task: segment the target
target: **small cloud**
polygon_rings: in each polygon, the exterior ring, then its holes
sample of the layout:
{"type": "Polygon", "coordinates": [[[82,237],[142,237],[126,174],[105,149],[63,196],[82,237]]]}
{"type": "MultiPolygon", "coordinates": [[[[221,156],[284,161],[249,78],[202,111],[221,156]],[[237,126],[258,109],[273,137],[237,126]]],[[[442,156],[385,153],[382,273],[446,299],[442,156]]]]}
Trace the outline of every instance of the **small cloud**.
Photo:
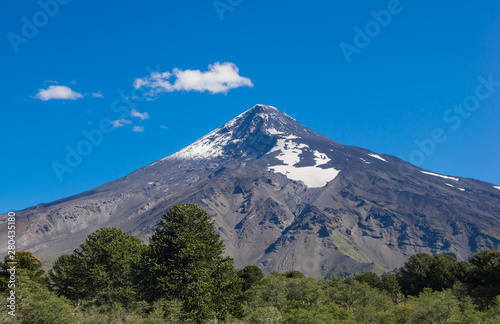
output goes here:
{"type": "Polygon", "coordinates": [[[39,92],[33,97],[40,100],[45,101],[56,99],[61,100],[74,100],[78,99],[83,98],[83,95],[79,93],[74,91],[70,88],[66,86],[55,85],[51,85],[46,89],[39,89],[39,92]]]}
{"type": "Polygon", "coordinates": [[[92,97],[97,98],[102,98],[104,97],[101,93],[100,91],[96,92],[92,92],[92,97]]]}
{"type": "Polygon", "coordinates": [[[222,93],[226,94],[229,90],[240,87],[253,87],[253,83],[249,78],[240,76],[238,67],[233,63],[228,62],[222,63],[217,62],[208,66],[208,71],[203,72],[199,70],[182,70],[178,68],[174,68],[171,72],[152,72],[148,77],[135,79],[133,85],[137,89],[143,87],[150,88],[149,97],[155,97],[162,92],[185,91],[192,91],[203,92],[207,91],[213,94],[222,93]],[[176,78],[174,83],[167,81],[172,77],[176,78]]]}
{"type": "Polygon", "coordinates": [[[131,113],[131,117],[136,117],[141,119],[141,121],[147,119],[149,119],[149,114],[147,112],[141,113],[136,110],[137,109],[132,108],[131,113]]]}
{"type": "Polygon", "coordinates": [[[70,84],[75,85],[76,84],[76,80],[72,80],[70,83],[70,84]]]}
{"type": "Polygon", "coordinates": [[[133,123],[129,120],[124,119],[120,119],[111,122],[114,128],[117,128],[122,127],[129,124],[131,124],[133,123]]]}
{"type": "Polygon", "coordinates": [[[144,131],[144,127],[142,126],[133,126],[133,127],[132,131],[135,132],[142,132],[144,131]]]}
{"type": "Polygon", "coordinates": [[[160,128],[163,129],[169,129],[169,127],[164,125],[160,125],[160,128]]]}
{"type": "Polygon", "coordinates": [[[59,82],[58,81],[48,80],[43,81],[46,83],[51,83],[58,84],[59,82]]]}

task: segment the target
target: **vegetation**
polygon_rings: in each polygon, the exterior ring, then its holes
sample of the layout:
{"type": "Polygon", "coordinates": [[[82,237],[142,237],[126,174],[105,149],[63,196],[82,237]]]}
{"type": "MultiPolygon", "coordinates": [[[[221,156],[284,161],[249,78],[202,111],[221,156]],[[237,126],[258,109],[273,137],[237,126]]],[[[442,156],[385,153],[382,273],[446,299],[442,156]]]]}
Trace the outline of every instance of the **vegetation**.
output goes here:
{"type": "Polygon", "coordinates": [[[210,217],[206,212],[195,205],[180,204],[171,208],[163,218],[151,239],[151,243],[141,256],[136,268],[137,286],[143,292],[142,297],[149,302],[164,299],[175,299],[180,301],[187,319],[199,322],[211,318],[225,319],[229,315],[239,315],[241,311],[241,283],[233,266],[231,258],[222,256],[224,249],[224,245],[219,236],[214,231],[213,223],[210,222],[210,217]]]}
{"type": "Polygon", "coordinates": [[[114,302],[119,302],[126,305],[136,299],[136,294],[132,286],[132,263],[138,260],[141,252],[145,248],[138,239],[128,235],[116,228],[102,228],[89,235],[84,243],[70,255],[63,255],[57,259],[49,275],[51,289],[73,301],[85,300],[100,305],[104,304],[109,305],[114,302]]]}
{"type": "Polygon", "coordinates": [[[47,276],[41,268],[42,263],[29,252],[17,252],[14,260],[6,259],[0,266],[8,270],[8,262],[16,261],[16,317],[7,314],[8,304],[10,272],[3,271],[0,276],[1,307],[0,322],[7,323],[260,323],[500,323],[500,251],[484,251],[476,254],[468,261],[458,261],[447,255],[432,256],[421,253],[412,256],[394,275],[388,274],[381,277],[372,272],[355,275],[344,279],[337,277],[326,280],[307,279],[302,272],[293,270],[282,273],[274,271],[266,276],[258,266],[249,265],[237,271],[233,266],[231,258],[224,256],[224,245],[216,233],[207,213],[196,206],[182,204],[171,208],[158,225],[149,245],[143,245],[135,238],[115,228],[103,228],[89,235],[84,243],[74,253],[60,256],[47,276]]]}

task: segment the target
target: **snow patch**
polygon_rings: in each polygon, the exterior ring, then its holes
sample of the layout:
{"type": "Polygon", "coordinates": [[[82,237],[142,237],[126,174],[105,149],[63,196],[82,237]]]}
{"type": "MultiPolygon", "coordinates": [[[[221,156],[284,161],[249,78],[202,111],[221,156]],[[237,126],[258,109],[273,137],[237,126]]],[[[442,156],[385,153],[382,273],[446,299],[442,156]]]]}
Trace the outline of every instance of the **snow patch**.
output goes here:
{"type": "Polygon", "coordinates": [[[268,133],[272,135],[277,135],[284,134],[284,132],[280,132],[273,128],[269,128],[268,130],[267,128],[268,133]]]}
{"type": "Polygon", "coordinates": [[[233,132],[229,131],[221,134],[220,131],[226,126],[223,126],[211,132],[194,143],[172,155],[172,157],[177,158],[190,158],[195,159],[212,158],[217,157],[222,155],[224,146],[228,144],[231,140],[233,132]]]}
{"type": "Polygon", "coordinates": [[[495,189],[499,189],[500,191],[500,186],[494,186],[495,189]]]}
{"type": "Polygon", "coordinates": [[[327,155],[318,151],[314,151],[313,153],[315,157],[316,166],[322,165],[327,163],[332,160],[331,159],[327,157],[327,155]]]}
{"type": "Polygon", "coordinates": [[[385,162],[386,162],[388,161],[378,155],[374,154],[367,154],[370,156],[377,159],[381,160],[385,162]]]}
{"type": "Polygon", "coordinates": [[[185,148],[170,156],[163,158],[162,161],[169,158],[194,159],[212,158],[220,156],[223,154],[223,147],[230,142],[237,143],[241,139],[236,139],[232,140],[233,130],[222,133],[220,132],[225,129],[228,130],[234,127],[235,124],[249,111],[254,108],[252,108],[240,114],[224,125],[216,129],[185,148]]]}
{"type": "Polygon", "coordinates": [[[303,182],[308,187],[315,188],[324,187],[328,182],[334,180],[340,171],[333,168],[323,169],[316,166],[324,165],[330,161],[327,155],[318,151],[313,151],[315,163],[315,165],[306,167],[295,167],[295,164],[300,163],[300,156],[302,153],[302,149],[308,149],[309,145],[293,142],[292,139],[297,139],[295,135],[290,135],[278,140],[276,146],[267,154],[279,151],[280,153],[276,158],[282,161],[285,165],[269,166],[268,169],[285,175],[290,179],[303,182]]]}
{"type": "Polygon", "coordinates": [[[371,164],[371,162],[369,162],[362,158],[359,159],[368,164],[371,164]]]}
{"type": "Polygon", "coordinates": [[[289,136],[282,139],[278,139],[276,145],[269,153],[280,151],[280,153],[277,158],[282,161],[286,164],[292,166],[301,161],[299,155],[303,152],[301,149],[306,148],[310,148],[305,144],[299,144],[290,140],[298,137],[290,137],[294,135],[289,136]]]}
{"type": "Polygon", "coordinates": [[[304,167],[300,167],[300,168],[287,165],[277,166],[269,167],[269,169],[274,171],[285,175],[290,179],[298,181],[302,181],[307,187],[314,188],[320,188],[326,186],[327,183],[333,180],[337,176],[340,171],[333,168],[327,169],[316,168],[315,166],[304,167]]]}
{"type": "MultiPolygon", "coordinates": [[[[461,191],[466,191],[464,190],[466,189],[462,188],[457,187],[457,189],[461,191]]],[[[446,183],[446,185],[451,186],[449,187],[454,187],[452,184],[446,183]]]]}
{"type": "Polygon", "coordinates": [[[454,180],[455,181],[459,181],[459,178],[447,176],[442,175],[430,172],[425,171],[421,171],[422,173],[434,176],[440,177],[446,179],[454,180]]]}

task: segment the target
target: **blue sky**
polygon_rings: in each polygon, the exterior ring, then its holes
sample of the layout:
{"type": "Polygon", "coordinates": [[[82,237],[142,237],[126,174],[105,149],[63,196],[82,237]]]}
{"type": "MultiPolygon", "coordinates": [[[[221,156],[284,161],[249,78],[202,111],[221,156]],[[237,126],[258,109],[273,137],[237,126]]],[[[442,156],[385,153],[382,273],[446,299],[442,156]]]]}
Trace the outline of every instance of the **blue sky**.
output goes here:
{"type": "Polygon", "coordinates": [[[116,179],[180,149],[258,103],[273,105],[309,127],[339,142],[397,156],[432,171],[500,184],[500,61],[500,1],[457,2],[453,1],[266,1],[225,0],[215,1],[94,1],[58,0],[22,2],[8,0],[0,4],[2,37],[0,43],[2,83],[1,171],[0,212],[20,209],[76,194],[116,179]],[[70,167],[66,165],[67,148],[76,150],[85,137],[83,133],[94,134],[95,146],[79,148],[89,153],[70,167]],[[54,173],[54,164],[67,166],[62,175],[54,173]],[[135,111],[122,109],[128,97],[135,111]],[[152,71],[165,74],[151,76],[152,71]]]}

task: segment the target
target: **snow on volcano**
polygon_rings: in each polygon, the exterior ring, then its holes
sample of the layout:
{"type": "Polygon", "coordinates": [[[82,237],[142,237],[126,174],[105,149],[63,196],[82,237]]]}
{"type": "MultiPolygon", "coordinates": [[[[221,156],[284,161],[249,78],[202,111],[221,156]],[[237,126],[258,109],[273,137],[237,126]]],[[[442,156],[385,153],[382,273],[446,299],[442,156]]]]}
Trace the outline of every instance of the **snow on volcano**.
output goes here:
{"type": "Polygon", "coordinates": [[[284,165],[277,165],[268,167],[269,170],[283,174],[290,179],[303,182],[307,187],[314,188],[318,188],[326,186],[326,184],[334,179],[339,173],[341,171],[334,168],[321,168],[317,166],[327,164],[330,160],[325,154],[315,150],[313,151],[315,166],[297,167],[295,165],[300,162],[300,156],[305,149],[310,149],[308,145],[295,142],[293,140],[299,138],[293,135],[289,135],[279,139],[278,139],[275,147],[272,148],[268,154],[275,152],[279,152],[276,158],[284,163],[284,165]]]}

